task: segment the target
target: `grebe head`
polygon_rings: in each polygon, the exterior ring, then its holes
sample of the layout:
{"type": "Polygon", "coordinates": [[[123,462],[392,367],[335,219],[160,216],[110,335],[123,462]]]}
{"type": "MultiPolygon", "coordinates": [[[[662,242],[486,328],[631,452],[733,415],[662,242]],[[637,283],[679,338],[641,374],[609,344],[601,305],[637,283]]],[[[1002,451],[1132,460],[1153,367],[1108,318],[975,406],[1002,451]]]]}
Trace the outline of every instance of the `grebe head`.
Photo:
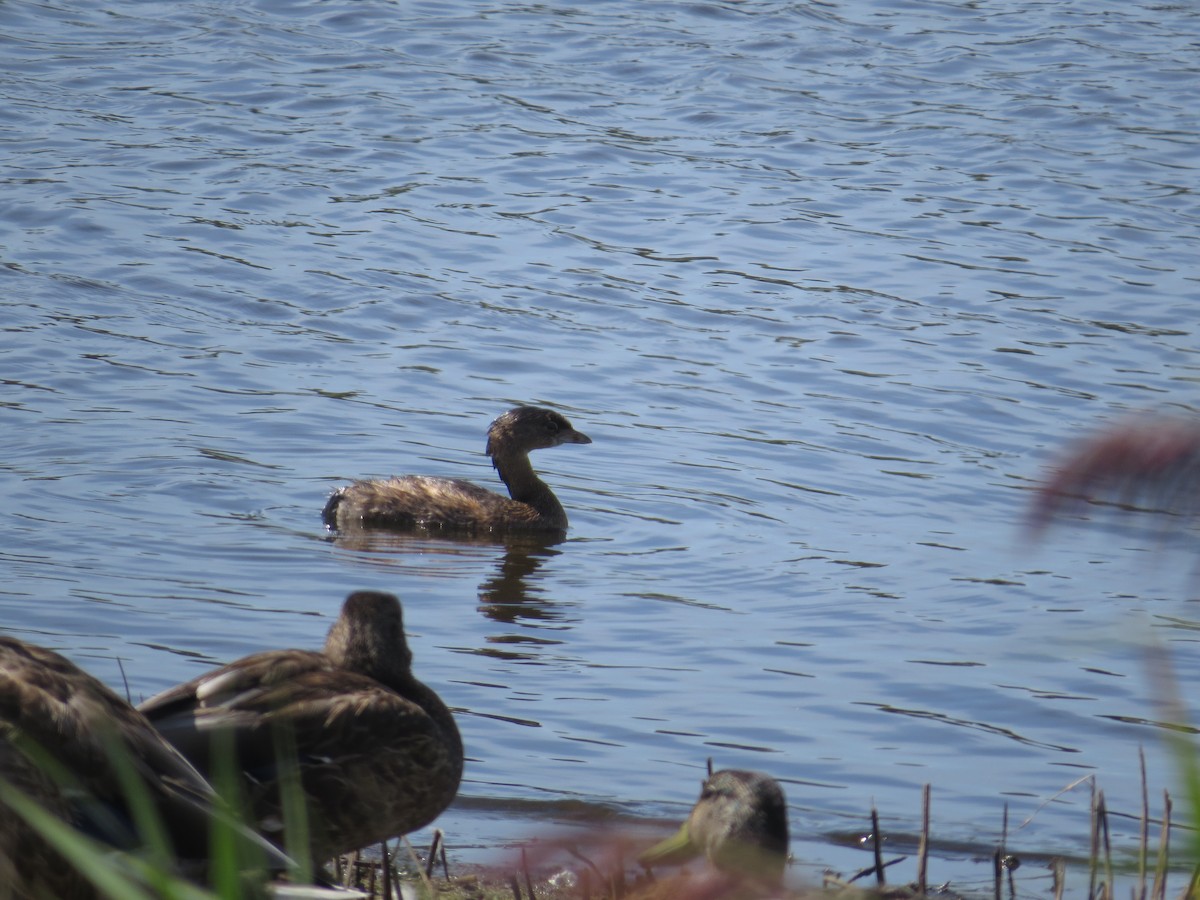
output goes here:
{"type": "Polygon", "coordinates": [[[486,452],[490,456],[514,452],[527,452],[538,449],[552,448],[567,443],[588,444],[592,441],[587,435],[576,430],[564,416],[550,409],[527,406],[521,406],[507,411],[496,419],[489,428],[486,452]]]}

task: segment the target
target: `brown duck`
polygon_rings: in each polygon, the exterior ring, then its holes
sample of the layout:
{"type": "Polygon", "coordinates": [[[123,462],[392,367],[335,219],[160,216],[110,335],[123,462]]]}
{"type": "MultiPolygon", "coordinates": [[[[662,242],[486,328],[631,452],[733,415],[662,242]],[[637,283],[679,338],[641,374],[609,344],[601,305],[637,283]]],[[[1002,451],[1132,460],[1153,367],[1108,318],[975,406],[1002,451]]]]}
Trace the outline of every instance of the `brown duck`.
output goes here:
{"type": "Polygon", "coordinates": [[[282,843],[277,758],[273,733],[280,726],[292,733],[297,751],[301,783],[308,802],[311,858],[314,863],[423,827],[440,814],[455,797],[463,769],[463,747],[452,714],[435,692],[413,677],[399,600],[390,594],[362,591],[350,594],[320,653],[301,650],[269,651],[248,656],[153,697],[139,707],[161,733],[204,773],[212,771],[211,739],[220,732],[231,738],[255,816],[265,834],[282,843]]]}
{"type": "Polygon", "coordinates": [[[789,837],[785,796],[778,782],[764,773],[741,770],[722,770],[712,774],[703,782],[700,796],[678,833],[641,853],[638,861],[645,866],[678,864],[698,856],[704,856],[712,867],[721,873],[776,887],[781,882],[787,857],[789,837]]]}
{"type": "MultiPolygon", "coordinates": [[[[103,684],[56,652],[7,636],[0,636],[0,779],[82,833],[118,850],[138,853],[147,844],[134,825],[134,819],[110,752],[124,753],[151,800],[181,874],[202,880],[206,870],[209,837],[214,817],[212,790],[202,776],[131,706],[103,684]]],[[[90,881],[59,856],[21,816],[0,802],[0,897],[76,900],[98,896],[90,881]]],[[[247,829],[241,829],[243,839],[258,844],[271,868],[282,869],[289,861],[247,829]]]]}
{"type": "Polygon", "coordinates": [[[342,531],[355,528],[418,529],[484,533],[565,531],[568,524],[567,514],[552,490],[537,476],[529,460],[530,451],[568,444],[589,444],[592,439],[573,428],[564,416],[546,408],[519,406],[499,416],[489,427],[486,451],[511,497],[506,497],[463,480],[413,475],[355,482],[332,493],[323,511],[325,524],[342,531]]]}

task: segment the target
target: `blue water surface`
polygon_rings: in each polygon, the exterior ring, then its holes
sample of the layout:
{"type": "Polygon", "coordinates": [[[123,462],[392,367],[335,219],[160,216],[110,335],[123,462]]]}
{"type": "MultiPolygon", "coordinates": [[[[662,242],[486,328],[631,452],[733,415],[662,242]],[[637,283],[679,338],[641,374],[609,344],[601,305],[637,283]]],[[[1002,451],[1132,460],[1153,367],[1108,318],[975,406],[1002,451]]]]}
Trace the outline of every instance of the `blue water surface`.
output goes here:
{"type": "MultiPolygon", "coordinates": [[[[456,709],[470,757],[460,800],[440,819],[454,859],[477,862],[554,824],[674,822],[694,799],[705,762],[771,771],[787,788],[799,877],[870,864],[856,842],[874,802],[899,853],[919,829],[921,785],[933,785],[934,879],[987,885],[1007,806],[1009,847],[1022,854],[1086,855],[1091,775],[1119,814],[1141,813],[1140,751],[1153,796],[1176,786],[1146,648],[1172,659],[1183,686],[1199,677],[1194,550],[1184,522],[1094,509],[1032,541],[1022,528],[1032,489],[1067,442],[1133,409],[1196,412],[1199,218],[1196,85],[1200,14],[1191,4],[1091,2],[597,2],[584,5],[360,0],[114,4],[83,2],[0,4],[0,476],[7,513],[0,626],[63,652],[137,700],[225,660],[268,647],[317,647],[350,589],[382,588],[402,596],[418,673],[456,709]],[[482,450],[488,421],[517,402],[553,405],[595,441],[534,456],[572,516],[568,540],[554,545],[336,538],[319,521],[327,492],[352,478],[404,473],[446,474],[500,487],[482,450]]],[[[1114,817],[1117,852],[1136,848],[1137,821],[1114,817]]],[[[1048,892],[1049,874],[1035,861],[1019,875],[1048,892]]]]}

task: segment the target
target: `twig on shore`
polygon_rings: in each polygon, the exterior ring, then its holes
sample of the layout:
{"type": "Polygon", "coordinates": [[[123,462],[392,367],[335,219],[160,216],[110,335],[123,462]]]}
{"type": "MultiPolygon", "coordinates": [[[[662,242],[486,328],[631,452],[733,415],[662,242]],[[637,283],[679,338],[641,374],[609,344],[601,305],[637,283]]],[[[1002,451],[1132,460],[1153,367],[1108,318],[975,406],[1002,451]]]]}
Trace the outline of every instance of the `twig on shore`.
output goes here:
{"type": "Polygon", "coordinates": [[[1164,790],[1164,811],[1161,835],[1156,863],[1155,878],[1152,893],[1153,900],[1165,900],[1166,892],[1166,874],[1169,856],[1170,836],[1170,828],[1172,809],[1172,802],[1169,794],[1164,790]]]}
{"type": "Polygon", "coordinates": [[[391,861],[387,843],[386,841],[381,841],[381,853],[383,872],[383,900],[392,900],[393,895],[392,886],[392,872],[391,861]]]}
{"type": "Polygon", "coordinates": [[[925,895],[927,891],[927,869],[929,842],[931,785],[927,783],[923,786],[922,795],[922,825],[918,850],[917,889],[920,895],[925,895]]]}
{"type": "Polygon", "coordinates": [[[1053,875],[1053,896],[1054,900],[1062,900],[1065,890],[1066,863],[1061,857],[1055,857],[1051,862],[1051,867],[1053,875]]]}
{"type": "Polygon", "coordinates": [[[1148,782],[1144,749],[1139,745],[1140,787],[1141,785],[1142,813],[1139,836],[1138,871],[1138,884],[1136,900],[1146,900],[1147,888],[1146,882],[1148,859],[1149,828],[1150,816],[1148,792],[1148,782]]]}
{"type": "Polygon", "coordinates": [[[1098,793],[1098,815],[1100,822],[1107,895],[1112,896],[1115,890],[1115,884],[1112,855],[1111,834],[1106,802],[1104,793],[1101,789],[1098,793]]]}
{"type": "Polygon", "coordinates": [[[1089,867],[1088,900],[1097,900],[1097,889],[1099,865],[1100,845],[1100,832],[1097,811],[1097,803],[1096,799],[1098,791],[1094,779],[1092,783],[1091,820],[1089,858],[1089,867]]]}
{"type": "Polygon", "coordinates": [[[402,839],[405,846],[417,872],[429,896],[435,896],[434,888],[430,879],[426,874],[418,855],[408,838],[405,835],[402,839]]]}
{"type": "Polygon", "coordinates": [[[1008,823],[1008,807],[1006,802],[1004,806],[1000,841],[993,855],[993,900],[1002,900],[1004,861],[1006,850],[1008,823]]]}
{"type": "Polygon", "coordinates": [[[877,808],[872,804],[871,816],[873,848],[876,878],[876,883],[879,887],[883,887],[886,881],[882,857],[882,839],[877,808]]]}
{"type": "Polygon", "coordinates": [[[443,832],[439,829],[435,829],[425,867],[425,874],[427,878],[431,878],[433,868],[437,858],[437,851],[442,846],[443,832]]]}
{"type": "Polygon", "coordinates": [[[531,899],[535,896],[527,858],[526,850],[523,846],[521,849],[521,864],[527,890],[531,899]]]}

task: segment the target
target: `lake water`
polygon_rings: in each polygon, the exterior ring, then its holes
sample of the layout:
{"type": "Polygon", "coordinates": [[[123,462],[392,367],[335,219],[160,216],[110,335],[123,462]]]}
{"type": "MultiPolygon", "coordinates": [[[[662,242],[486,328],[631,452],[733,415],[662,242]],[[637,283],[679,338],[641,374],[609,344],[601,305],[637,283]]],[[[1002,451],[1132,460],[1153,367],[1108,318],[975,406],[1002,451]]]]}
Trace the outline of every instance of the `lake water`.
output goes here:
{"type": "MultiPolygon", "coordinates": [[[[454,860],[481,861],[552,823],[670,823],[685,815],[705,764],[763,769],[785,781],[800,877],[869,864],[854,842],[875,802],[899,851],[919,828],[921,785],[933,784],[934,878],[986,884],[1007,804],[1010,848],[1030,858],[1018,874],[1036,892],[1050,883],[1035,855],[1087,853],[1089,795],[1075,780],[1093,774],[1116,813],[1140,812],[1139,747],[1147,754],[1151,795],[1176,786],[1143,650],[1166,647],[1184,685],[1200,678],[1193,544],[1166,540],[1154,516],[1058,526],[1035,544],[1020,529],[1031,489],[1068,440],[1132,409],[1195,410],[1199,377],[1198,10],[1191,4],[1107,2],[600,2],[581,4],[358,2],[81,3],[0,4],[0,425],[6,522],[0,621],[6,631],[56,648],[138,699],[227,659],[268,647],[317,647],[349,590],[380,587],[403,597],[418,673],[457,710],[470,758],[459,802],[441,818],[454,860]],[[354,477],[427,472],[498,486],[482,447],[489,420],[522,401],[555,406],[595,442],[534,455],[572,517],[568,540],[553,546],[331,538],[318,516],[328,491],[354,477]]],[[[1119,851],[1136,846],[1136,823],[1113,820],[1119,851]]]]}

